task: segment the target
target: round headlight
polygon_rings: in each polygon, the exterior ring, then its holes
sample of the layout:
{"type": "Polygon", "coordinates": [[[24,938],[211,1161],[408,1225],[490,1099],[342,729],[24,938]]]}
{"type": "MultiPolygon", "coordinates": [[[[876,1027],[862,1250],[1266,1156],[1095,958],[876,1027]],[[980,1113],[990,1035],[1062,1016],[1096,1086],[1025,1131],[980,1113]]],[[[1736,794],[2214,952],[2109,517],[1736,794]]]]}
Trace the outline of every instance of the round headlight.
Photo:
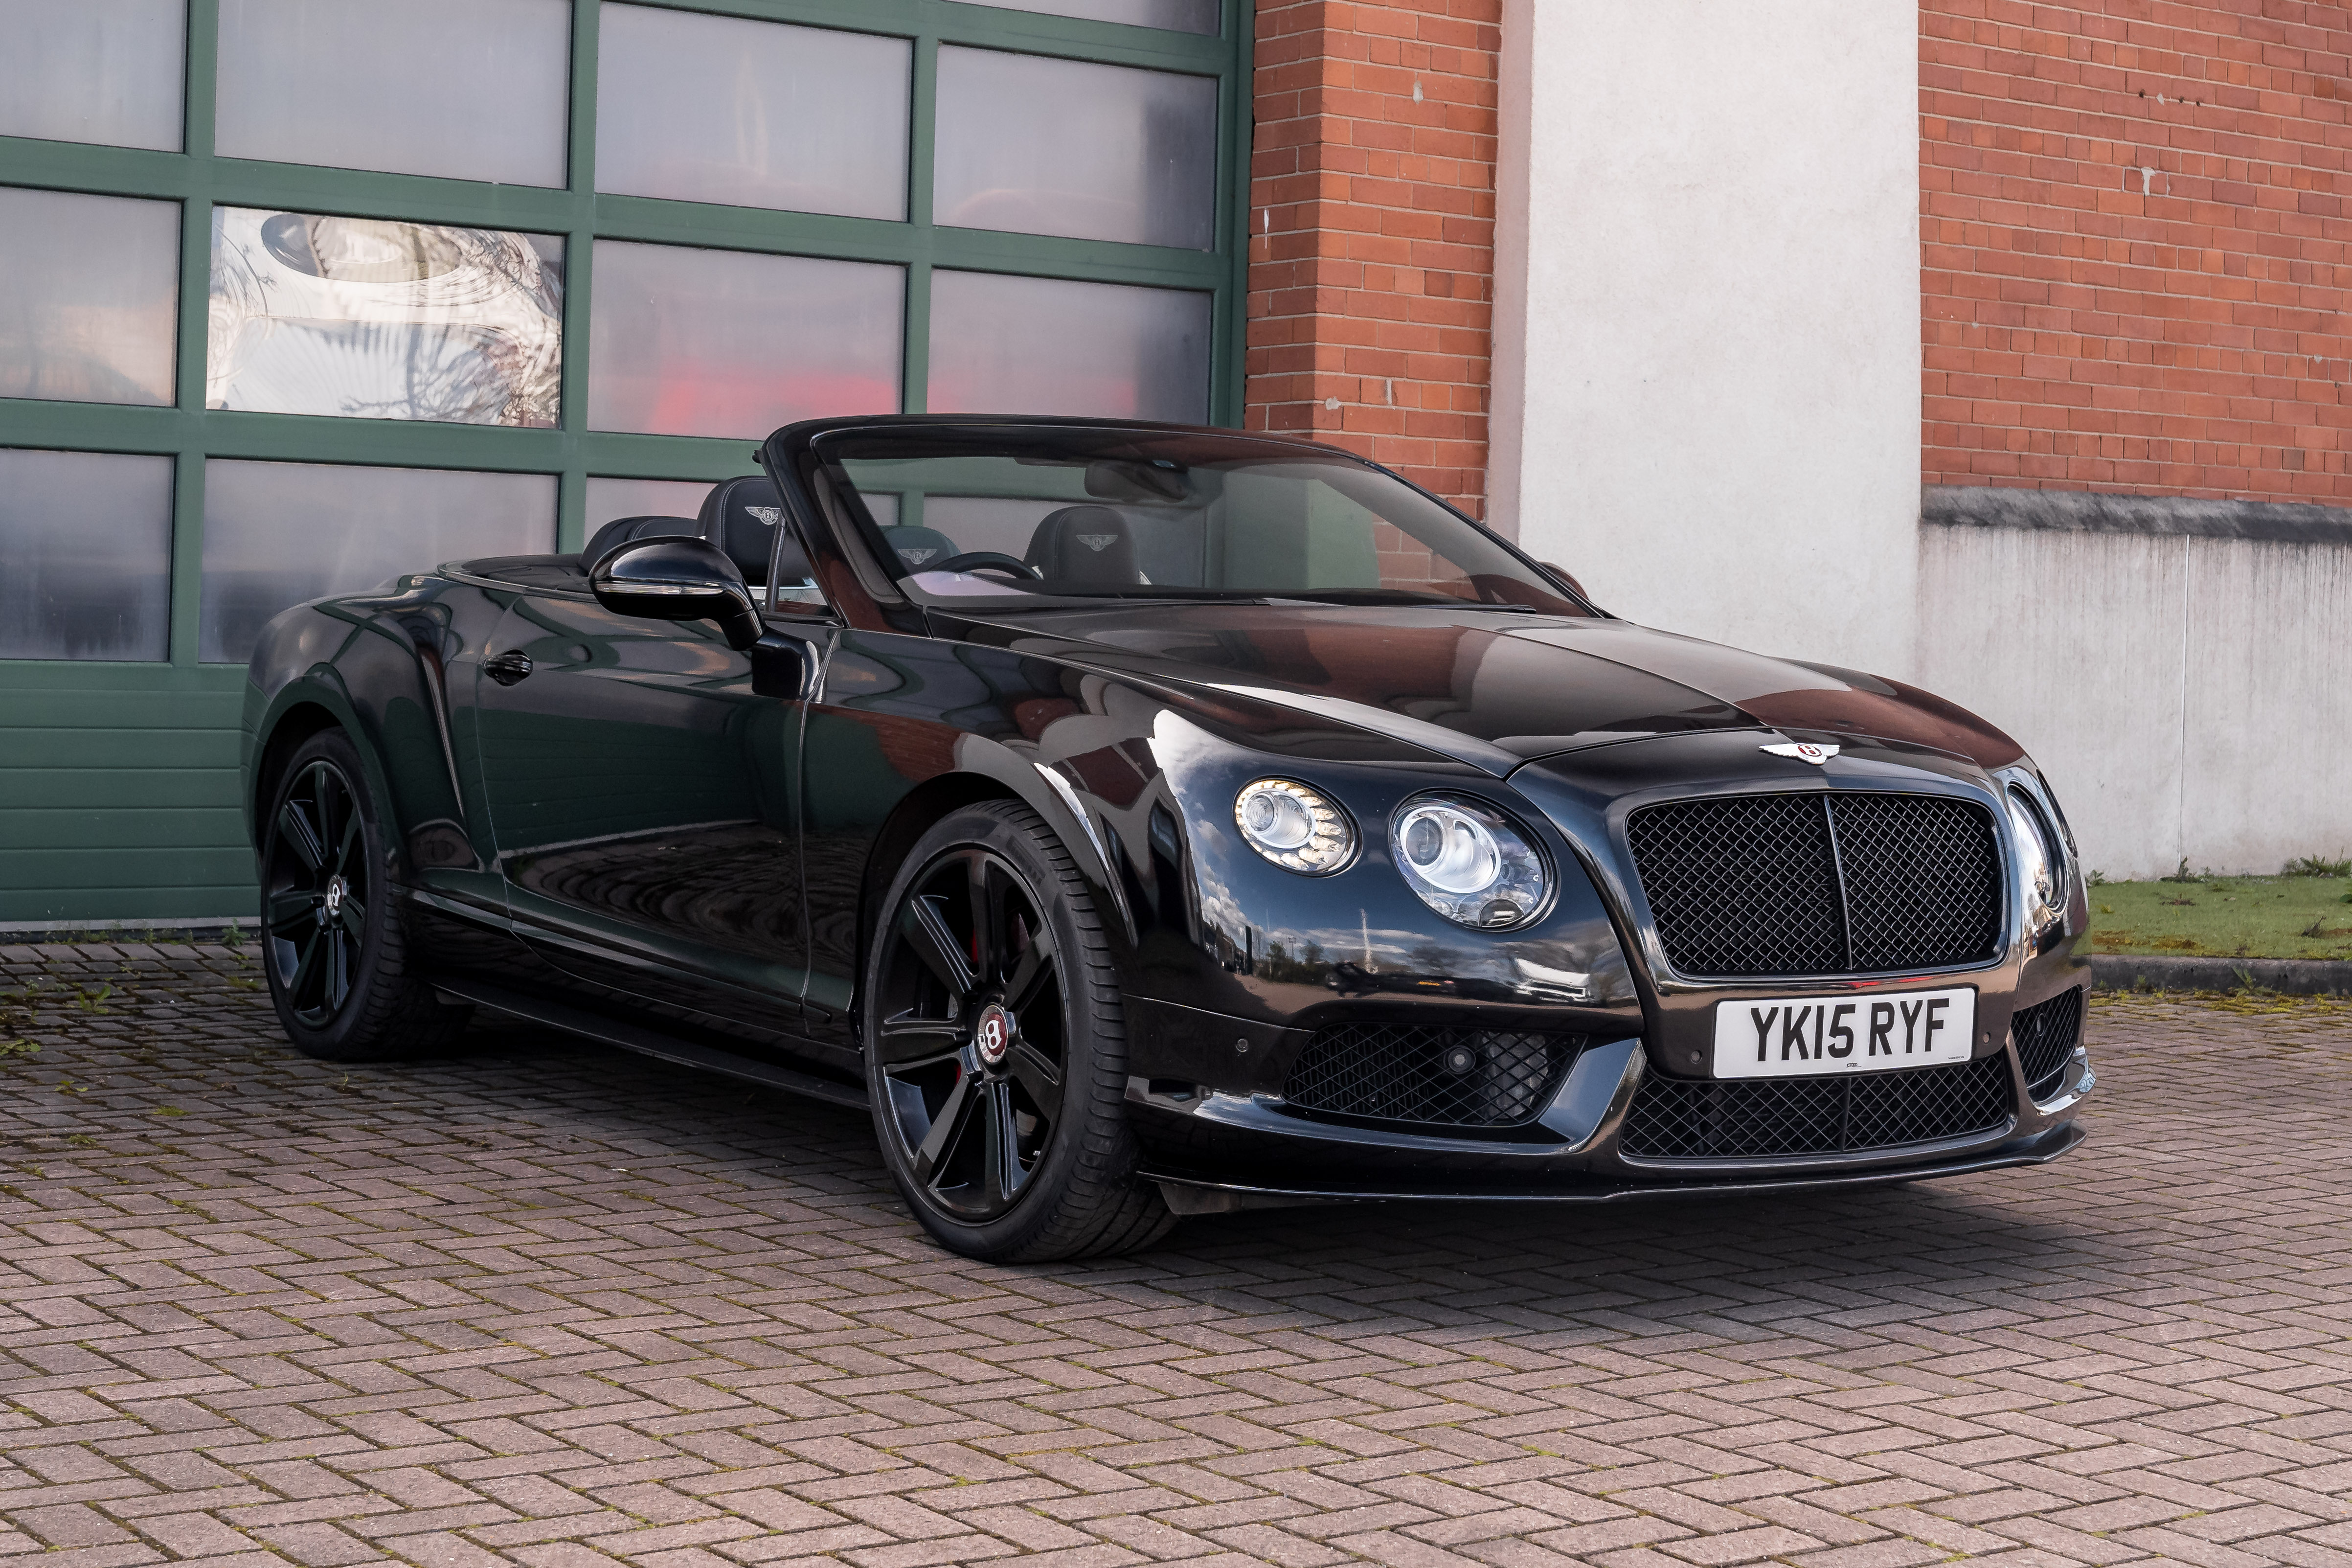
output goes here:
{"type": "Polygon", "coordinates": [[[1351,859],[1355,847],[1355,832],[1346,815],[1319,794],[1301,784],[1284,779],[1260,779],[1246,784],[1236,796],[1234,816],[1244,839],[1263,857],[1286,869],[1309,875],[1323,875],[1340,869],[1351,859]]]}
{"type": "Polygon", "coordinates": [[[1465,798],[1424,796],[1404,803],[1391,823],[1395,865],[1417,896],[1446,919],[1474,928],[1504,929],[1521,925],[1538,914],[1549,893],[1548,873],[1541,855],[1510,819],[1482,802],[1465,798]]]}

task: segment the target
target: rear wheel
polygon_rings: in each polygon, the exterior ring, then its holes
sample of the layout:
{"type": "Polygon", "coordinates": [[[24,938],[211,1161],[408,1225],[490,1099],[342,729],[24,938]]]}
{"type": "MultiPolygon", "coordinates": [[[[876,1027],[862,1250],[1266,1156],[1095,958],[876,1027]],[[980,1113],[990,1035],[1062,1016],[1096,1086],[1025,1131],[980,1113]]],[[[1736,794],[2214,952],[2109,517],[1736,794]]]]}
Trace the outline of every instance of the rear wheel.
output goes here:
{"type": "Polygon", "coordinates": [[[941,1244],[968,1257],[1021,1262],[1116,1254],[1153,1242],[1175,1223],[1156,1190],[1135,1180],[1139,1154],[1124,1112],[1124,1027],[1115,971],[1084,879],[1044,823],[1024,805],[995,801],[955,811],[917,843],[883,900],[864,979],[867,1089],[887,1165],[920,1224],[941,1244]]]}
{"type": "Polygon", "coordinates": [[[342,731],[330,729],[306,741],[284,769],[261,834],[263,957],[272,1000],[289,1039],[306,1054],[326,1060],[354,1062],[405,1058],[444,1044],[463,1028],[470,1009],[441,1006],[432,987],[407,971],[403,933],[380,870],[389,863],[380,820],[356,749],[342,731]]]}

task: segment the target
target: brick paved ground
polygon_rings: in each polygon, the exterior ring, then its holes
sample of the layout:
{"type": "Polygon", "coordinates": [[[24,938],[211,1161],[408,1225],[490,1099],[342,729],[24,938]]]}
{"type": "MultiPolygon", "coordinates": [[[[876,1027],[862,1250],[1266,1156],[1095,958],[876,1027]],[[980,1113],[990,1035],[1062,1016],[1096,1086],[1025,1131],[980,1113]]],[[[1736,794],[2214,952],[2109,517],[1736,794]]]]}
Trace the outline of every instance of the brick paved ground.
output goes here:
{"type": "Polygon", "coordinates": [[[823,1556],[875,1568],[1036,1553],[1052,1561],[1723,1565],[1769,1559],[1829,1568],[1892,1568],[1963,1555],[2017,1563],[2352,1565],[2352,1011],[2327,1005],[2102,1003],[2094,1037],[2103,1082],[2089,1149],[2057,1167],[1854,1196],[1622,1213],[1341,1210],[1191,1222],[1153,1255],[1110,1264],[992,1269],[936,1253],[886,1195],[862,1120],[514,1027],[478,1026],[458,1056],[407,1068],[331,1068],[293,1057],[278,1038],[251,967],[224,950],[0,949],[16,995],[0,998],[0,1050],[1,1553],[98,1566],[169,1560],[699,1568],[823,1556]],[[2257,1100],[2264,1142],[2250,1147],[2214,1095],[2228,1085],[2257,1100]]]}

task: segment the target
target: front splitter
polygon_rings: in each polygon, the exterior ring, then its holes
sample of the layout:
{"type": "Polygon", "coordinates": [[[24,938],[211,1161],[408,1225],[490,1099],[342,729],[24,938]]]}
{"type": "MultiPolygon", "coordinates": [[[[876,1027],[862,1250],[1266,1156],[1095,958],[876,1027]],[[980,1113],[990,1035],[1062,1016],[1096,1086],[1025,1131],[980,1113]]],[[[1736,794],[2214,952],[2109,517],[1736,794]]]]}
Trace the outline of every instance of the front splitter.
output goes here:
{"type": "Polygon", "coordinates": [[[1965,1155],[1859,1171],[1816,1171],[1778,1176],[1746,1173],[1717,1179],[1696,1176],[1637,1183],[1570,1182],[1537,1187],[1448,1186],[1421,1182],[1409,1186],[1360,1185],[1338,1187],[1230,1182],[1146,1171],[1142,1178],[1156,1183],[1173,1213],[1189,1215],[1319,1205],[1393,1202],[1537,1204],[1605,1204],[1841,1190],[1908,1183],[2053,1162],[2079,1145],[2088,1134],[2076,1123],[2070,1122],[2031,1140],[2019,1140],[1965,1155]]]}

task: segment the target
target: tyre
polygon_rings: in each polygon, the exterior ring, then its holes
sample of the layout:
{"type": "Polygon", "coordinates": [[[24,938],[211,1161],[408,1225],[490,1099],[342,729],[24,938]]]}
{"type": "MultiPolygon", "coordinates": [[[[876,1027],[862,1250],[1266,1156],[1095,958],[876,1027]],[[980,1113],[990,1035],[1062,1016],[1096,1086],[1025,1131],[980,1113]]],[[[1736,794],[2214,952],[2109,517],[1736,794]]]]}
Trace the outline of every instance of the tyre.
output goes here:
{"type": "Polygon", "coordinates": [[[914,847],[882,900],[864,975],[864,1040],[868,1093],[886,1164],[916,1217],[940,1245],[966,1256],[1003,1263],[1121,1254],[1158,1240],[1175,1222],[1156,1189],[1136,1179],[1139,1152],[1125,1113],[1125,1040],[1118,981],[1093,900],[1071,858],[1035,813],[1013,802],[990,802],[958,810],[933,826],[914,847]]]}
{"type": "Polygon", "coordinates": [[[402,1058],[445,1046],[464,1026],[471,1009],[441,1006],[432,987],[408,971],[400,921],[383,873],[390,862],[381,820],[356,749],[343,731],[331,729],[308,739],[289,762],[268,809],[261,836],[262,952],[270,996],[288,1037],[306,1056],[347,1064],[402,1058]]]}

